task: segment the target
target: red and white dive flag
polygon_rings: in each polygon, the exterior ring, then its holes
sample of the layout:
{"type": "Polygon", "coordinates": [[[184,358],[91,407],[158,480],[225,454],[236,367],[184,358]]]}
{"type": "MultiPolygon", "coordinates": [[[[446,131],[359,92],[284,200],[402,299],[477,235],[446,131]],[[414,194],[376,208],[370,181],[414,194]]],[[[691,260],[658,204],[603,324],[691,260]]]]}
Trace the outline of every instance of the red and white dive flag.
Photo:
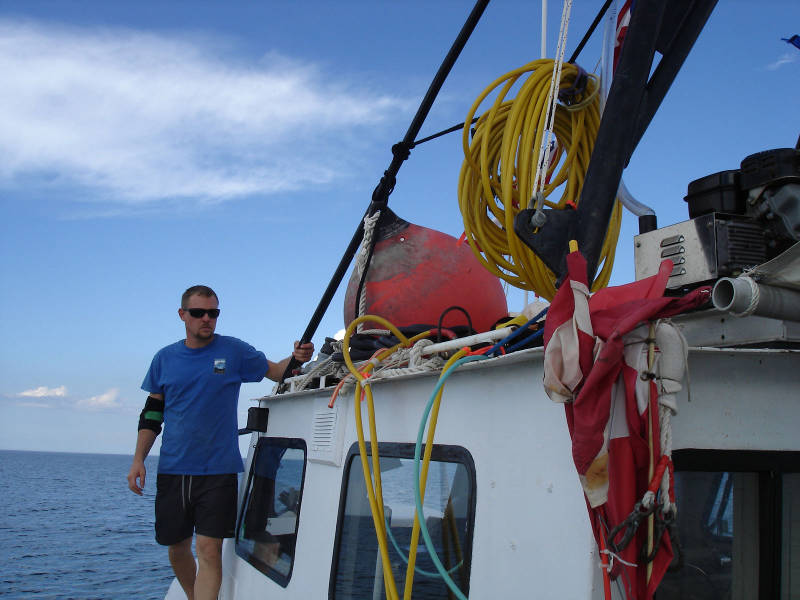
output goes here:
{"type": "MultiPolygon", "coordinates": [[[[659,424],[648,417],[658,409],[658,402],[674,408],[674,399],[658,397],[675,391],[640,376],[649,371],[647,359],[647,323],[672,316],[704,304],[709,300],[710,288],[700,288],[680,298],[663,296],[673,266],[671,261],[665,260],[656,276],[626,285],[603,289],[590,297],[587,284],[586,262],[577,250],[567,255],[568,274],[551,304],[545,326],[544,383],[547,394],[555,401],[564,403],[567,423],[572,442],[573,460],[584,490],[595,536],[600,546],[604,547],[609,531],[625,521],[650,485],[649,467],[661,459],[659,424]]],[[[631,542],[616,555],[612,576],[621,575],[627,598],[651,599],[672,558],[671,544],[666,532],[654,541],[655,554],[649,579],[640,560],[640,551],[647,542],[645,528],[641,527],[631,542]]]]}
{"type": "Polygon", "coordinates": [[[631,0],[626,0],[623,5],[618,14],[614,49],[613,63],[614,71],[616,68],[624,39],[626,35],[630,21],[633,1],[631,0]]]}

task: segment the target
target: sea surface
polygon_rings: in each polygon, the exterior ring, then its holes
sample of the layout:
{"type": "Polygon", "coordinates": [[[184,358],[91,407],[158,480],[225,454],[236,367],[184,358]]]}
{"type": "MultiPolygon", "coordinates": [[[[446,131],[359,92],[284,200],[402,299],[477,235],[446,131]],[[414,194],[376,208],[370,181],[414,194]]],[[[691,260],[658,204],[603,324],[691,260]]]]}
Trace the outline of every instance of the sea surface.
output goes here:
{"type": "Polygon", "coordinates": [[[165,549],[154,541],[153,518],[157,457],[148,458],[146,484],[143,498],[128,491],[126,478],[133,456],[117,455],[0,451],[0,597],[44,600],[67,599],[84,600],[163,599],[173,577],[165,549]]]}
{"type": "MultiPolygon", "coordinates": [[[[173,578],[166,549],[155,542],[153,528],[157,457],[147,458],[147,478],[143,496],[137,496],[128,490],[126,478],[133,456],[119,455],[35,452],[0,450],[0,600],[19,598],[42,600],[150,600],[163,599],[173,578]]],[[[385,466],[384,493],[400,506],[412,506],[414,500],[409,481],[413,481],[413,460],[397,459],[385,466]]],[[[427,509],[442,512],[452,484],[455,468],[443,464],[431,470],[425,504],[427,509]]],[[[362,528],[369,541],[365,545],[376,544],[370,515],[366,512],[367,526],[362,528]]],[[[373,561],[363,576],[370,594],[375,574],[373,561]]],[[[358,469],[356,480],[362,479],[358,469]]]]}

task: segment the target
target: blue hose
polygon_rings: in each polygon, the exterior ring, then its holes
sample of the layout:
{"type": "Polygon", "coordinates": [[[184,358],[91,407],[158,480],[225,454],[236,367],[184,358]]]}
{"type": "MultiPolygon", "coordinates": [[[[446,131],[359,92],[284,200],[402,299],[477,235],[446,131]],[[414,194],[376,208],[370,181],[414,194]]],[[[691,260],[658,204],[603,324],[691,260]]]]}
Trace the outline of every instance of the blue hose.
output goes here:
{"type": "MultiPolygon", "coordinates": [[[[386,529],[388,537],[392,543],[395,550],[398,555],[405,564],[408,564],[409,560],[399,545],[391,530],[391,526],[386,518],[386,529]]],[[[434,572],[427,571],[415,566],[414,571],[418,574],[427,578],[441,578],[438,572],[434,573],[434,572]]],[[[459,569],[463,564],[463,560],[448,571],[448,573],[453,573],[459,569]]]]}
{"type": "Polygon", "coordinates": [[[520,335],[526,331],[528,327],[536,322],[547,313],[549,307],[548,306],[534,317],[525,323],[525,324],[514,331],[506,337],[500,340],[485,353],[487,355],[494,355],[499,349],[499,348],[520,336],[520,335]]]}
{"type": "MultiPolygon", "coordinates": [[[[444,566],[439,558],[426,525],[421,495],[420,480],[420,462],[423,437],[433,404],[437,395],[451,374],[461,365],[470,362],[487,359],[493,355],[504,345],[514,340],[526,331],[528,327],[536,322],[547,313],[547,307],[522,326],[492,346],[485,354],[468,356],[459,359],[446,371],[442,373],[431,395],[423,413],[415,448],[414,461],[415,478],[414,483],[415,501],[420,530],[427,550],[438,572],[448,587],[459,600],[468,600],[449,575],[455,568],[448,571],[444,566]]],[[[509,353],[529,343],[543,334],[544,330],[540,329],[508,348],[509,353]]],[[[396,548],[401,557],[405,558],[393,539],[396,548]]]]}
{"type": "Polygon", "coordinates": [[[525,338],[521,341],[509,347],[506,352],[510,353],[513,352],[523,347],[539,337],[543,336],[544,329],[542,328],[525,338]]]}
{"type": "Polygon", "coordinates": [[[442,373],[425,408],[418,433],[414,458],[415,479],[414,483],[415,501],[420,530],[428,552],[438,571],[450,590],[461,600],[469,600],[455,584],[439,558],[426,525],[421,496],[420,481],[420,461],[422,442],[426,425],[436,396],[450,375],[460,366],[465,363],[490,358],[486,355],[474,355],[464,357],[456,361],[447,371],[442,373]]]}

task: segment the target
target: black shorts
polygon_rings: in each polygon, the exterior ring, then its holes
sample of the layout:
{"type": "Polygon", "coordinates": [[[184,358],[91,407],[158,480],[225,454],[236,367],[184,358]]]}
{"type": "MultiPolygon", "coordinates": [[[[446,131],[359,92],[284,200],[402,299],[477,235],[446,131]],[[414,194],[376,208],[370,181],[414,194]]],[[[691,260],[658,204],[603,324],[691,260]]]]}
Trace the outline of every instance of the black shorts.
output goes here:
{"type": "Polygon", "coordinates": [[[237,507],[238,483],[237,474],[208,475],[182,475],[158,474],[155,507],[155,523],[156,541],[162,545],[173,545],[190,537],[195,533],[209,537],[218,538],[234,537],[237,507]]]}

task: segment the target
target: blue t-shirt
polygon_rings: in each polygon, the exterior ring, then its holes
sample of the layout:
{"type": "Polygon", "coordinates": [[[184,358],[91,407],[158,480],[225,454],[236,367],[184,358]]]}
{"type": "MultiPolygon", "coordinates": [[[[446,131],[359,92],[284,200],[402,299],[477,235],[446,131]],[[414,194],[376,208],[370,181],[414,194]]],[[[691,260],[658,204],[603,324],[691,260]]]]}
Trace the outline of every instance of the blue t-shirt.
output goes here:
{"type": "Polygon", "coordinates": [[[266,375],[268,364],[265,355],[248,344],[234,337],[216,335],[211,343],[201,348],[188,348],[182,340],[161,349],[156,354],[141,387],[147,392],[164,394],[164,425],[158,469],[158,473],[192,475],[201,475],[234,473],[244,471],[238,444],[237,404],[241,382],[258,382],[266,375]]]}

